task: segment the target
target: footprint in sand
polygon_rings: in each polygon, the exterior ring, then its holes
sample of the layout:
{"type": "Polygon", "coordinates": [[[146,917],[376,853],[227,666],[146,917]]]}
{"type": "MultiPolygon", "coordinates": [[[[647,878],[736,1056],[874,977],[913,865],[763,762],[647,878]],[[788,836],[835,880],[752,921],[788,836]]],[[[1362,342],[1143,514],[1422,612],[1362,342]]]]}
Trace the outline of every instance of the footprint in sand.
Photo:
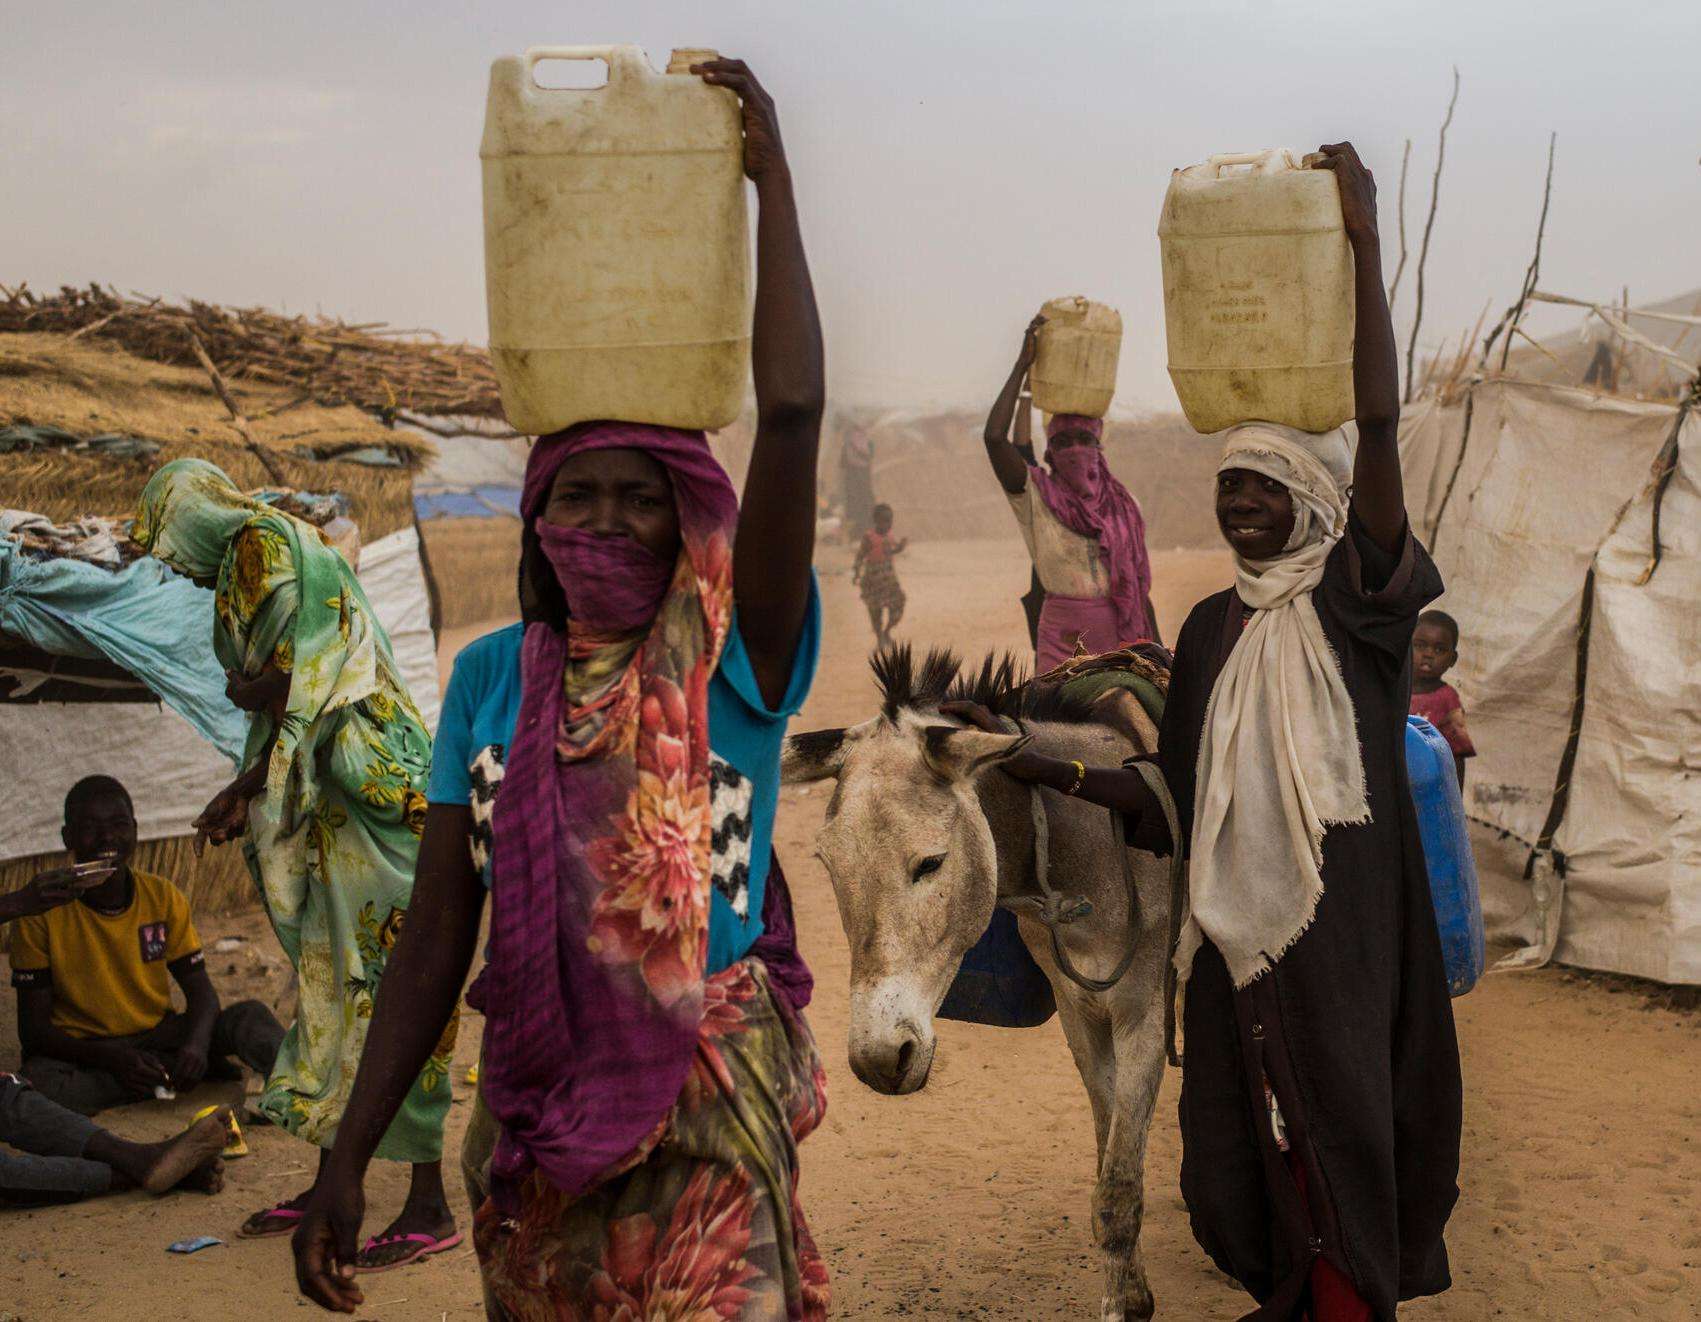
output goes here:
{"type": "Polygon", "coordinates": [[[1670,1269],[1658,1268],[1651,1271],[1643,1278],[1636,1283],[1638,1287],[1651,1293],[1666,1295],[1675,1294],[1684,1289],[1688,1283],[1683,1273],[1670,1269]]]}
{"type": "Polygon", "coordinates": [[[1645,1257],[1632,1254],[1620,1245],[1609,1244],[1604,1246],[1602,1254],[1604,1270],[1610,1274],[1619,1277],[1637,1276],[1647,1272],[1651,1264],[1645,1257]]]}

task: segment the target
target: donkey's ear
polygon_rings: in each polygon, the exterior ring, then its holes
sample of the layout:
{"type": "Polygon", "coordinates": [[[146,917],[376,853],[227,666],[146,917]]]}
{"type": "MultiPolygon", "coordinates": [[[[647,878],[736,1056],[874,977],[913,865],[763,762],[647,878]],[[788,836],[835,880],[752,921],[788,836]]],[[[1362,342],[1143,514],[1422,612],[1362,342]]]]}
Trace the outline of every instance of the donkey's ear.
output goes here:
{"type": "Polygon", "coordinates": [[[982,770],[1012,757],[1030,741],[1031,735],[992,733],[973,728],[938,725],[924,729],[926,760],[935,773],[949,780],[973,777],[982,770]]]}
{"type": "Polygon", "coordinates": [[[814,731],[788,736],[784,743],[781,766],[782,784],[802,784],[837,776],[843,763],[847,731],[841,728],[814,731]]]}

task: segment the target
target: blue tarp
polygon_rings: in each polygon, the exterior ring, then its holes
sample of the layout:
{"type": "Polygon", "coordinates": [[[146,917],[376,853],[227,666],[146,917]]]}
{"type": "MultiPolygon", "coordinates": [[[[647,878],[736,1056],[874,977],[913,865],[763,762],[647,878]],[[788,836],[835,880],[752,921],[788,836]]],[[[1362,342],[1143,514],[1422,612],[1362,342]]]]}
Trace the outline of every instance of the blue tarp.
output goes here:
{"type": "Polygon", "coordinates": [[[519,487],[503,485],[485,485],[468,489],[449,491],[415,491],[414,506],[417,517],[422,521],[435,517],[518,517],[521,492],[519,487]]]}
{"type": "Polygon", "coordinates": [[[109,659],[137,677],[235,763],[240,758],[246,738],[247,718],[225,696],[225,677],[207,643],[213,628],[213,595],[148,556],[114,572],[75,559],[31,560],[20,553],[16,543],[0,538],[0,628],[54,655],[109,659]]]}

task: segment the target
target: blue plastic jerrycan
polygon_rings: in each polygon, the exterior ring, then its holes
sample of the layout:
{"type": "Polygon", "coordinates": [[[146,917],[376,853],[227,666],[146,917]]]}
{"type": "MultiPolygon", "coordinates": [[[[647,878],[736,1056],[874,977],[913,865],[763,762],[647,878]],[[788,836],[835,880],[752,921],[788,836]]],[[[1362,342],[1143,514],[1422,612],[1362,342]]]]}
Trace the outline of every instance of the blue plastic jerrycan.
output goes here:
{"type": "Polygon", "coordinates": [[[1427,721],[1415,715],[1407,717],[1406,748],[1408,776],[1422,844],[1449,988],[1453,996],[1462,995],[1473,987],[1485,968],[1485,941],[1479,889],[1453,754],[1443,735],[1427,721]]]}

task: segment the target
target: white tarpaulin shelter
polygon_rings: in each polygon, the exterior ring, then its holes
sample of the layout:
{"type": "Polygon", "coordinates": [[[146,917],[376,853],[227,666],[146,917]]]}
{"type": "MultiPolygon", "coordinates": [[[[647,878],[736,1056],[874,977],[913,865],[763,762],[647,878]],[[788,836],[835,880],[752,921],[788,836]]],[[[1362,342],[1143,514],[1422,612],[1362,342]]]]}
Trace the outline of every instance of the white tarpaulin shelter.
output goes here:
{"type": "Polygon", "coordinates": [[[1421,402],[1402,420],[1401,447],[1413,527],[1432,550],[1448,586],[1438,604],[1460,623],[1460,662],[1449,678],[1460,691],[1479,756],[1469,766],[1466,790],[1490,935],[1528,943],[1512,963],[1562,962],[1676,983],[1701,983],[1701,573],[1701,409],[1623,399],[1555,385],[1496,379],[1479,382],[1455,405],[1421,402]]]}
{"type": "MultiPolygon", "coordinates": [[[[92,703],[8,703],[0,712],[4,724],[5,774],[0,780],[0,861],[60,850],[61,807],[67,789],[83,776],[97,773],[117,776],[133,796],[142,841],[185,836],[193,819],[233,776],[234,766],[178,714],[166,706],[132,702],[92,703]]],[[[430,729],[434,731],[440,704],[435,647],[416,531],[407,526],[367,544],[360,552],[358,578],[389,637],[400,672],[430,729]]],[[[200,639],[185,636],[185,645],[211,646],[210,595],[207,618],[193,623],[200,639]]]]}

